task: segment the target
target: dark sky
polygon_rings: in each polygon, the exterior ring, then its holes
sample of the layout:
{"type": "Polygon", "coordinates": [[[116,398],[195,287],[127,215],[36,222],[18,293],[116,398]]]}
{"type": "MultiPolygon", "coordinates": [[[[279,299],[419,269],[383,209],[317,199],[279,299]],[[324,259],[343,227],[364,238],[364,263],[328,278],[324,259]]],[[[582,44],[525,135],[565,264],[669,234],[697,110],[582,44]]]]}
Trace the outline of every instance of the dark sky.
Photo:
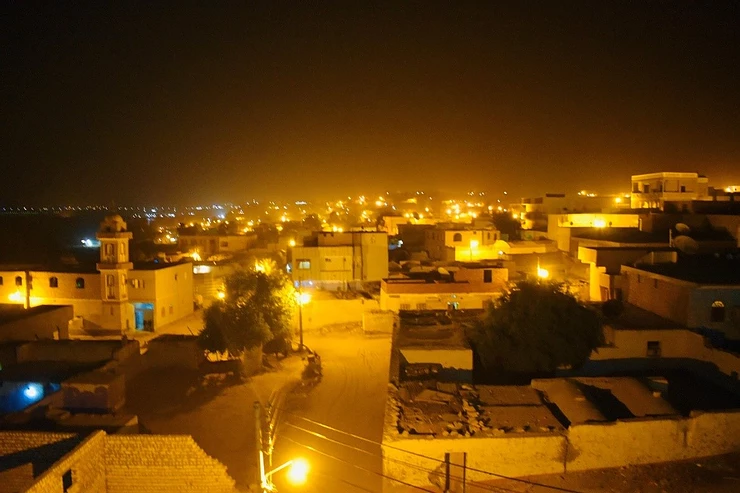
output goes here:
{"type": "Polygon", "coordinates": [[[740,184],[740,2],[595,1],[431,2],[258,2],[54,2],[42,7],[28,1],[3,1],[0,7],[0,122],[0,203],[188,203],[274,197],[293,199],[388,189],[507,190],[514,196],[585,188],[607,193],[629,189],[629,174],[656,171],[696,171],[709,175],[712,185],[740,184]]]}

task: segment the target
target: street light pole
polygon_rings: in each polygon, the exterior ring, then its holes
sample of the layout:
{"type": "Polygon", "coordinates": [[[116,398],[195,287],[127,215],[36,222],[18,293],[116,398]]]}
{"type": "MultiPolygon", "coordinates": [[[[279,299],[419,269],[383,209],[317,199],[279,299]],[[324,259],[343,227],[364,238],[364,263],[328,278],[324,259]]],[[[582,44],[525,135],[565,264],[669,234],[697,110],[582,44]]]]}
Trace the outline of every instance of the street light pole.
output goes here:
{"type": "Polygon", "coordinates": [[[302,310],[303,303],[302,294],[302,288],[299,288],[299,295],[298,299],[299,311],[299,350],[302,351],[304,350],[303,323],[302,310]]]}

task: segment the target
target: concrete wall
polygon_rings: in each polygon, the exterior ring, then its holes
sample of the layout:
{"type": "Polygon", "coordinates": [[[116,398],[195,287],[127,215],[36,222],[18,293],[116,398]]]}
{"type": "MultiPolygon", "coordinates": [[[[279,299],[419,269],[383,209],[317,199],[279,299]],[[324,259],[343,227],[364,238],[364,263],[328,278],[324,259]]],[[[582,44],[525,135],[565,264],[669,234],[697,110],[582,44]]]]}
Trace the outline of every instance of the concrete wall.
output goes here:
{"type": "MultiPolygon", "coordinates": [[[[316,299],[307,304],[302,307],[303,325],[304,330],[312,330],[331,325],[344,324],[357,324],[362,323],[364,313],[380,309],[377,301],[361,298],[351,300],[329,299],[328,300],[316,299]]],[[[298,312],[296,311],[295,319],[294,323],[296,328],[298,327],[298,312]]]]}
{"type": "Polygon", "coordinates": [[[366,333],[383,333],[392,334],[396,320],[395,312],[389,311],[373,310],[375,311],[364,311],[362,317],[363,331],[366,333]]]}
{"type": "MultiPolygon", "coordinates": [[[[562,435],[523,435],[512,433],[506,436],[487,438],[452,438],[430,439],[412,437],[384,438],[382,449],[385,474],[421,487],[429,487],[436,474],[431,471],[439,471],[446,452],[466,452],[468,467],[512,477],[624,466],[634,464],[657,463],[736,452],[740,444],[740,411],[692,413],[689,417],[633,419],[613,422],[573,425],[562,435]],[[430,457],[425,458],[408,452],[430,457]]],[[[495,479],[489,475],[468,470],[467,479],[472,482],[495,479]]]]}
{"type": "Polygon", "coordinates": [[[196,336],[182,336],[176,337],[164,335],[149,341],[144,359],[148,368],[169,367],[177,367],[197,370],[205,359],[204,352],[198,345],[196,336]]]}
{"type": "Polygon", "coordinates": [[[481,309],[500,295],[500,293],[487,292],[477,293],[473,292],[467,293],[457,293],[453,292],[439,293],[389,293],[381,289],[380,304],[381,310],[388,310],[398,313],[404,305],[407,306],[406,310],[447,310],[450,303],[457,303],[457,309],[463,310],[468,309],[481,309]]]}
{"type": "Polygon", "coordinates": [[[627,302],[685,326],[688,321],[692,283],[674,280],[626,266],[622,269],[624,300],[627,302]]]}
{"type": "Polygon", "coordinates": [[[33,341],[41,339],[67,339],[69,336],[68,326],[70,320],[74,318],[73,306],[60,306],[48,309],[40,309],[36,312],[30,311],[27,316],[12,320],[0,325],[0,340],[7,341],[33,341]]]}
{"type": "Polygon", "coordinates": [[[647,352],[647,342],[652,341],[660,341],[661,353],[661,358],[681,358],[707,362],[715,365],[719,371],[727,375],[732,375],[734,371],[740,375],[740,356],[732,353],[713,348],[707,345],[702,335],[686,330],[675,329],[661,330],[614,330],[606,326],[605,336],[610,346],[599,348],[589,358],[595,361],[622,359],[648,359],[647,352]]]}

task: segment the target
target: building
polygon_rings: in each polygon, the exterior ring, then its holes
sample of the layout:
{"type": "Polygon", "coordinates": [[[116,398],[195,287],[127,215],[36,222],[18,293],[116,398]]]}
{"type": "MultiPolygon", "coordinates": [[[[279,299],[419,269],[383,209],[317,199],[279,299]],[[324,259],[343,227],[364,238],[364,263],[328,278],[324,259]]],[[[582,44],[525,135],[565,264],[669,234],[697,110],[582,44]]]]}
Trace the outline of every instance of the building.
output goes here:
{"type": "Polygon", "coordinates": [[[225,466],[205,453],[189,435],[156,435],[106,434],[103,430],[88,434],[4,431],[0,434],[0,493],[26,492],[31,493],[118,493],[156,491],[163,493],[191,493],[202,492],[235,493],[235,482],[228,474],[225,466]]]}
{"type": "Polygon", "coordinates": [[[577,237],[579,232],[584,229],[598,229],[623,228],[639,229],[642,223],[639,215],[635,214],[584,213],[572,213],[568,214],[552,214],[547,217],[547,236],[552,240],[556,241],[559,249],[563,251],[570,251],[571,245],[571,236],[577,237]]]}
{"type": "Polygon", "coordinates": [[[636,175],[631,176],[631,196],[630,201],[632,209],[656,209],[665,210],[665,202],[672,202],[680,210],[684,208],[688,209],[692,201],[699,200],[711,200],[708,183],[708,178],[697,173],[683,172],[659,172],[646,174],[636,175]]]}
{"type": "Polygon", "coordinates": [[[520,204],[512,206],[513,214],[517,213],[523,229],[532,229],[543,230],[547,228],[549,215],[553,214],[572,213],[578,212],[583,213],[598,213],[621,208],[627,204],[622,196],[605,195],[603,196],[585,192],[570,196],[563,193],[546,193],[543,197],[522,198],[520,204]]]}
{"type": "Polygon", "coordinates": [[[83,265],[73,266],[0,269],[0,299],[5,303],[20,305],[28,308],[43,305],[71,305],[74,311],[73,327],[96,333],[120,334],[129,330],[152,330],[190,315],[193,311],[193,279],[192,264],[188,262],[170,263],[156,261],[132,264],[129,260],[128,243],[131,237],[122,218],[114,214],[103,221],[98,237],[100,241],[100,261],[95,265],[83,265]]]}
{"type": "Polygon", "coordinates": [[[740,255],[735,253],[720,255],[677,256],[673,262],[660,261],[651,263],[647,257],[633,266],[621,266],[622,285],[625,301],[689,328],[694,329],[705,329],[722,333],[727,339],[740,340],[740,255]]]}
{"type": "Polygon", "coordinates": [[[396,278],[384,279],[381,284],[380,297],[380,309],[396,312],[414,310],[481,310],[502,293],[508,283],[508,269],[482,264],[466,264],[462,266],[449,266],[428,272],[410,273],[405,278],[396,278]]]}
{"type": "Polygon", "coordinates": [[[450,228],[438,227],[425,231],[425,248],[430,259],[435,260],[449,261],[462,260],[472,261],[481,259],[481,252],[487,252],[492,251],[494,243],[500,239],[500,232],[494,228],[484,229],[478,229],[459,227],[450,228]]]}
{"type": "Polygon", "coordinates": [[[195,234],[193,235],[180,235],[178,239],[178,246],[181,251],[193,254],[197,254],[201,259],[205,260],[212,256],[230,254],[246,251],[257,243],[257,234],[230,235],[210,234],[195,234]]]}
{"type": "Polygon", "coordinates": [[[74,316],[74,312],[71,306],[39,306],[27,309],[20,305],[6,305],[0,305],[0,341],[32,341],[46,339],[68,339],[68,323],[74,316]]]}
{"type": "Polygon", "coordinates": [[[330,290],[354,288],[360,290],[365,283],[378,283],[388,276],[388,235],[384,232],[352,231],[354,232],[319,232],[302,246],[291,247],[288,251],[288,270],[295,283],[307,286],[321,287],[330,290]]]}
{"type": "Polygon", "coordinates": [[[465,336],[463,327],[457,321],[450,318],[445,312],[425,311],[426,312],[401,313],[393,331],[390,378],[395,383],[424,380],[430,378],[443,382],[472,382],[473,374],[473,352],[465,336]]]}

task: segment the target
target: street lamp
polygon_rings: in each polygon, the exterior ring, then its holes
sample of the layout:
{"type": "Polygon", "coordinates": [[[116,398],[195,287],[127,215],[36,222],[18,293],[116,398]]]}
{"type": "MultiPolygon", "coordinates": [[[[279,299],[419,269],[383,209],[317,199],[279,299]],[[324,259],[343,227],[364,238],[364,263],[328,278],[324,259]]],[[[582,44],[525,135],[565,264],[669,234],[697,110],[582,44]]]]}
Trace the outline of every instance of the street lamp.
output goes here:
{"type": "Polygon", "coordinates": [[[296,294],[296,300],[298,304],[299,310],[299,342],[300,350],[303,350],[304,346],[303,337],[303,327],[302,306],[308,304],[311,300],[311,294],[302,292],[302,286],[299,285],[299,290],[296,294]]]}
{"type": "Polygon", "coordinates": [[[276,473],[284,469],[288,468],[287,475],[287,479],[291,484],[298,485],[305,483],[310,468],[308,463],[305,459],[299,458],[290,460],[283,464],[269,471],[264,471],[264,460],[262,456],[263,452],[259,452],[261,453],[260,461],[261,485],[263,492],[270,492],[275,491],[275,487],[271,477],[276,473]]]}
{"type": "Polygon", "coordinates": [[[548,270],[544,268],[540,267],[539,259],[538,257],[537,266],[537,275],[540,279],[544,280],[549,278],[550,274],[548,270]]]}
{"type": "Polygon", "coordinates": [[[478,240],[471,240],[470,243],[470,261],[474,260],[473,259],[473,251],[478,248],[479,244],[478,240]]]}

